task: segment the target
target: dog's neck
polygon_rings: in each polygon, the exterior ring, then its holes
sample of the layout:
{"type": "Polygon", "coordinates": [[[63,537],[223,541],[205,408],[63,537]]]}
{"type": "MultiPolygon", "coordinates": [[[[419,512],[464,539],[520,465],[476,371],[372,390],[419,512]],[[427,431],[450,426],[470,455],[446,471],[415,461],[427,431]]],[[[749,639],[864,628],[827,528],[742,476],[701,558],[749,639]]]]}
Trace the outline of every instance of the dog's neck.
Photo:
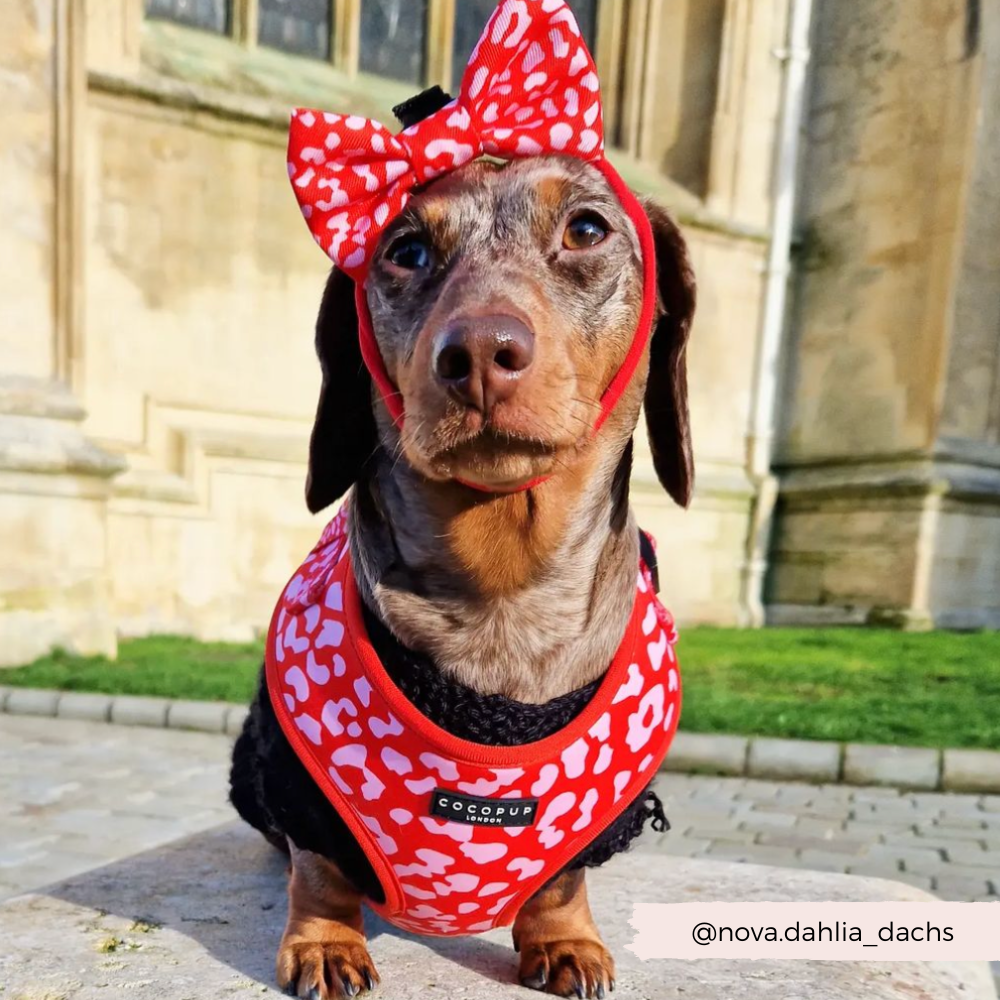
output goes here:
{"type": "Polygon", "coordinates": [[[374,462],[371,474],[356,487],[352,501],[351,552],[361,596],[405,645],[428,655],[446,675],[482,694],[501,694],[521,702],[542,703],[590,683],[605,672],[624,634],[634,601],[638,551],[637,530],[628,503],[631,445],[621,455],[597,455],[534,490],[508,496],[476,495],[458,485],[429,483],[406,465],[381,454],[374,462]]]}

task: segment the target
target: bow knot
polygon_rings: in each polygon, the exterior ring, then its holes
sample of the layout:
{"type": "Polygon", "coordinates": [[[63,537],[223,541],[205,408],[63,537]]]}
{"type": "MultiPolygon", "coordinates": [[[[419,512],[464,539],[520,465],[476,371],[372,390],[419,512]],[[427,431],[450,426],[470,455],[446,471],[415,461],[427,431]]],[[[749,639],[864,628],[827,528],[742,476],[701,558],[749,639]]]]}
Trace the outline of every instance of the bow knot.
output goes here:
{"type": "Polygon", "coordinates": [[[456,100],[451,102],[422,121],[411,126],[399,134],[398,138],[407,151],[410,165],[418,183],[429,181],[458,168],[483,154],[483,143],[469,110],[456,100]]]}
{"type": "Polygon", "coordinates": [[[505,158],[561,153],[596,162],[604,157],[602,113],[596,69],[566,0],[501,0],[470,59],[457,99],[395,136],[377,121],[301,109],[292,114],[287,168],[304,216],[316,240],[337,266],[358,280],[363,279],[378,239],[388,222],[404,209],[412,190],[485,154],[505,158]]]}

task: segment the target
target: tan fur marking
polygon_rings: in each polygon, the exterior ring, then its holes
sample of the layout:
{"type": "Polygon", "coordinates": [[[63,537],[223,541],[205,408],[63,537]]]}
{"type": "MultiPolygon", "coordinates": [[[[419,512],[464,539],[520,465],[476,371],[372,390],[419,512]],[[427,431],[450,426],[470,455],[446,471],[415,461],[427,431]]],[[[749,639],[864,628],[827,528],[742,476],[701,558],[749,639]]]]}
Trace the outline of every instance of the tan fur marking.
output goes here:
{"type": "Polygon", "coordinates": [[[369,954],[363,927],[360,895],[352,888],[333,863],[318,855],[297,849],[291,842],[292,870],[289,885],[289,915],[276,960],[277,981],[284,988],[293,987],[298,997],[309,997],[314,989],[322,1000],[346,996],[345,983],[356,992],[363,992],[380,979],[369,954]]]}
{"type": "Polygon", "coordinates": [[[612,990],[615,979],[614,960],[604,945],[589,908],[584,872],[577,870],[565,873],[530,900],[518,914],[513,927],[514,944],[520,953],[519,978],[524,985],[560,996],[574,995],[578,992],[587,997],[604,996],[612,990]]]}
{"type": "Polygon", "coordinates": [[[535,186],[539,202],[544,209],[548,210],[549,215],[554,214],[561,206],[571,183],[565,177],[551,176],[546,176],[537,181],[535,186]]]}
{"type": "Polygon", "coordinates": [[[564,535],[569,512],[574,509],[596,462],[593,451],[561,470],[540,489],[530,494],[520,493],[469,507],[452,519],[448,538],[459,564],[469,574],[477,590],[484,595],[495,596],[521,589],[534,579],[553,557],[564,535]]]}

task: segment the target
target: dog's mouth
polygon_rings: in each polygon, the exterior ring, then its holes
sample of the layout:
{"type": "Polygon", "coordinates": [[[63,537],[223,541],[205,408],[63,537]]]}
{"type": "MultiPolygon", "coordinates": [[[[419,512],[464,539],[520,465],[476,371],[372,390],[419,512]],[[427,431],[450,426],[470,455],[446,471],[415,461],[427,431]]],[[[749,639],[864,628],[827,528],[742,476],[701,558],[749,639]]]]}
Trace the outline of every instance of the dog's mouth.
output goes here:
{"type": "Polygon", "coordinates": [[[442,453],[437,461],[449,470],[450,478],[496,492],[510,492],[521,488],[527,483],[540,477],[549,475],[558,462],[559,446],[551,442],[516,437],[487,428],[474,438],[442,453]]]}
{"type": "Polygon", "coordinates": [[[500,493],[517,491],[532,481],[549,475],[567,460],[565,456],[577,445],[518,435],[487,425],[477,433],[464,436],[436,449],[430,454],[424,453],[423,460],[415,463],[426,476],[439,481],[453,480],[492,492],[500,493]]]}
{"type": "Polygon", "coordinates": [[[436,413],[416,404],[408,407],[402,438],[402,450],[413,467],[434,482],[456,481],[491,492],[513,492],[571,466],[590,439],[596,409],[583,399],[566,398],[553,393],[539,403],[538,395],[501,402],[486,413],[471,407],[460,407],[452,401],[436,413]]]}

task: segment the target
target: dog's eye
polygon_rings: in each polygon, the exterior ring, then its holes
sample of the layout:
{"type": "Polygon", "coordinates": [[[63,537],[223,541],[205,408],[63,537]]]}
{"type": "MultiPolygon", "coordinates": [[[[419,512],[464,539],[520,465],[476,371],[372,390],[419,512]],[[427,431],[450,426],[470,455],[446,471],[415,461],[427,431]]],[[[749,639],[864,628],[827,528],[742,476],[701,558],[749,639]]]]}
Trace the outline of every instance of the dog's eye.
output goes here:
{"type": "Polygon", "coordinates": [[[585,212],[576,216],[569,221],[563,236],[563,246],[567,249],[575,250],[584,249],[598,245],[608,237],[609,225],[601,216],[594,212],[585,212]]]}
{"type": "Polygon", "coordinates": [[[417,236],[404,236],[391,245],[386,255],[387,259],[396,266],[406,270],[418,270],[427,269],[430,265],[431,257],[430,250],[426,242],[417,236]]]}

